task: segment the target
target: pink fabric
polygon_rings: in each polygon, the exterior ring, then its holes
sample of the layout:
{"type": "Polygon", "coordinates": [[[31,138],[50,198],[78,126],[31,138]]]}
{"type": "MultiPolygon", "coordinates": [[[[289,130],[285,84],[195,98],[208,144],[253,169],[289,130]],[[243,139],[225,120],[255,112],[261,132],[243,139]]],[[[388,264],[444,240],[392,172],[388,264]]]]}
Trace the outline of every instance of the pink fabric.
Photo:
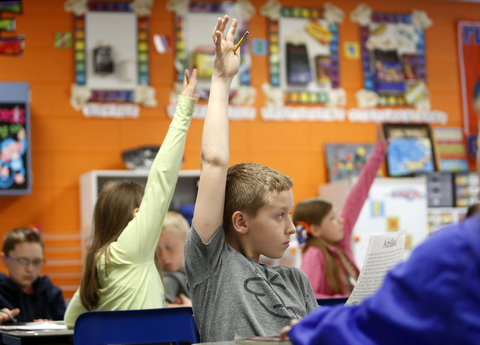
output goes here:
{"type": "MultiPolygon", "coordinates": [[[[353,257],[352,246],[352,231],[365,201],[367,199],[369,190],[385,157],[386,142],[377,142],[372,155],[368,160],[357,181],[350,192],[343,208],[339,215],[344,219],[344,236],[338,246],[344,253],[347,258],[351,263],[358,275],[359,271],[353,257]]],[[[311,245],[304,254],[302,262],[301,268],[307,275],[317,298],[321,298],[332,297],[331,291],[326,281],[325,268],[325,258],[321,250],[311,245]]],[[[337,253],[338,249],[332,246],[327,246],[328,250],[333,254],[342,275],[346,275],[337,253]]],[[[334,297],[338,297],[343,295],[335,295],[334,297]]]]}

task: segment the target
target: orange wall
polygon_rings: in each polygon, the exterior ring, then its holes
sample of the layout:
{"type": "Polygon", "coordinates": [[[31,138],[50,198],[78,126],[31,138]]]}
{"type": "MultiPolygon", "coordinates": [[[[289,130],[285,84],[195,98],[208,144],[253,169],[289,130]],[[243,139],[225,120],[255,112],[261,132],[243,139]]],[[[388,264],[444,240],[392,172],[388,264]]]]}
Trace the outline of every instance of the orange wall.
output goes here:
{"type": "MultiPolygon", "coordinates": [[[[81,267],[80,254],[79,175],[94,169],[124,169],[120,152],[130,148],[148,144],[161,144],[170,121],[166,114],[169,95],[175,78],[173,52],[159,54],[151,50],[151,84],[156,89],[159,106],[153,109],[142,108],[139,119],[86,119],[69,105],[70,86],[74,81],[74,66],[72,49],[54,49],[54,36],[56,31],[72,31],[73,21],[72,14],[64,11],[64,0],[23,0],[24,13],[17,16],[17,33],[26,35],[26,48],[21,58],[0,56],[0,81],[29,81],[31,89],[31,121],[33,192],[27,196],[0,198],[0,236],[13,227],[32,224],[39,224],[46,239],[46,261],[69,259],[78,261],[67,267],[45,266],[44,273],[52,274],[54,283],[65,287],[65,296],[69,298],[78,284],[81,267]]],[[[326,182],[327,178],[323,147],[326,142],[373,142],[375,138],[375,124],[307,122],[263,122],[258,111],[256,121],[231,122],[231,163],[254,161],[271,166],[293,177],[295,182],[294,191],[296,201],[316,195],[318,185],[326,182]]],[[[480,20],[480,4],[425,0],[406,0],[398,1],[370,0],[365,2],[375,11],[410,12],[414,9],[426,11],[435,24],[426,31],[427,75],[433,109],[445,111],[449,116],[448,126],[461,126],[461,94],[456,42],[456,21],[460,19],[480,20]]],[[[363,87],[360,60],[346,60],[342,52],[340,61],[341,71],[341,84],[347,92],[347,108],[356,107],[354,93],[363,87]]],[[[189,132],[185,152],[185,169],[199,169],[200,142],[203,120],[193,120],[189,132]]],[[[173,37],[173,15],[164,8],[165,1],[156,0],[151,19],[151,32],[173,37]]],[[[260,86],[268,80],[268,58],[264,56],[252,56],[252,85],[259,91],[255,105],[258,110],[266,103],[260,86]]],[[[346,0],[333,3],[347,14],[344,23],[340,25],[340,49],[345,41],[359,41],[358,25],[350,21],[348,15],[361,1],[346,0]]],[[[250,38],[267,38],[267,19],[259,15],[259,9],[267,0],[250,0],[258,12],[250,21],[250,38]]],[[[282,6],[320,7],[324,3],[317,0],[281,0],[282,6]]]]}

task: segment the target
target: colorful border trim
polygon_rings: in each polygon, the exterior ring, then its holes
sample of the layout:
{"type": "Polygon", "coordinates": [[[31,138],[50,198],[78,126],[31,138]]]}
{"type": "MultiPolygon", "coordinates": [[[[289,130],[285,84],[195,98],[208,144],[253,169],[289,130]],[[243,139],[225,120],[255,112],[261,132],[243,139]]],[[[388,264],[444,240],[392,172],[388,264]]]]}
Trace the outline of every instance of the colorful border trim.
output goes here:
{"type": "MultiPolygon", "coordinates": [[[[139,16],[137,20],[137,40],[138,84],[150,84],[149,53],[149,19],[145,16],[139,16]]],[[[83,14],[79,16],[74,16],[74,52],[75,74],[75,80],[76,84],[81,86],[86,85],[86,64],[85,41],[85,18],[83,14]]],[[[92,90],[92,95],[88,102],[134,102],[134,90],[92,90]]],[[[89,11],[102,12],[106,11],[115,12],[132,12],[130,5],[131,1],[114,2],[98,1],[90,1],[87,6],[89,11]]]]}
{"type": "MultiPolygon", "coordinates": [[[[278,20],[269,19],[268,27],[269,55],[269,62],[270,82],[272,86],[279,87],[280,83],[279,28],[278,20]]],[[[339,44],[338,24],[330,24],[329,29],[333,33],[333,37],[330,43],[331,71],[331,80],[333,89],[340,87],[339,50],[338,44],[339,44]]],[[[325,92],[284,92],[284,99],[285,103],[320,104],[325,104],[329,98],[325,92]]],[[[282,17],[299,18],[317,18],[322,19],[324,16],[324,8],[282,7],[282,17]]]]}
{"type": "MultiPolygon", "coordinates": [[[[364,81],[364,89],[371,91],[374,91],[373,75],[370,68],[374,57],[370,52],[366,46],[370,34],[368,25],[360,26],[360,36],[361,56],[364,81]]],[[[425,34],[423,29],[417,29],[417,33],[420,37],[417,43],[417,49],[418,63],[416,72],[418,76],[418,80],[422,80],[427,83],[426,68],[425,45],[425,34]]],[[[411,14],[401,14],[378,12],[373,12],[371,16],[371,21],[375,23],[381,23],[383,22],[393,24],[401,23],[408,24],[412,24],[412,18],[411,14]]],[[[407,106],[404,95],[383,95],[379,94],[379,106],[407,106]]]]}

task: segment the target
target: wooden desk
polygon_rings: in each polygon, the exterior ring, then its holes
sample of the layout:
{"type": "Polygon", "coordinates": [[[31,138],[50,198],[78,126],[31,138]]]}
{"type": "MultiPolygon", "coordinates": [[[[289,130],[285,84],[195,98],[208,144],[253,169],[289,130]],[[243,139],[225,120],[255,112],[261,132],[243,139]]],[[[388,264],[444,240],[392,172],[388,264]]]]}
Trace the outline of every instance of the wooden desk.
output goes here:
{"type": "Polygon", "coordinates": [[[26,345],[43,344],[70,345],[74,343],[73,338],[73,330],[14,330],[10,331],[2,330],[0,333],[1,339],[1,343],[7,345],[26,345]]]}

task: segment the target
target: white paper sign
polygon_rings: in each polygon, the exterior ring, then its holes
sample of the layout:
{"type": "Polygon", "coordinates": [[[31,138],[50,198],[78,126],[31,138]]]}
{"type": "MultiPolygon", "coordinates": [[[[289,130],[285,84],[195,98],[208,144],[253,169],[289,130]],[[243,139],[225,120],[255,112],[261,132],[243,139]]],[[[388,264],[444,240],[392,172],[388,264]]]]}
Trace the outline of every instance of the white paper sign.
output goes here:
{"type": "Polygon", "coordinates": [[[397,264],[403,261],[403,255],[405,250],[406,230],[401,231],[378,234],[371,235],[363,267],[352,293],[346,302],[345,306],[358,304],[362,302],[364,298],[368,297],[376,292],[383,282],[385,276],[389,270],[397,264]]]}

